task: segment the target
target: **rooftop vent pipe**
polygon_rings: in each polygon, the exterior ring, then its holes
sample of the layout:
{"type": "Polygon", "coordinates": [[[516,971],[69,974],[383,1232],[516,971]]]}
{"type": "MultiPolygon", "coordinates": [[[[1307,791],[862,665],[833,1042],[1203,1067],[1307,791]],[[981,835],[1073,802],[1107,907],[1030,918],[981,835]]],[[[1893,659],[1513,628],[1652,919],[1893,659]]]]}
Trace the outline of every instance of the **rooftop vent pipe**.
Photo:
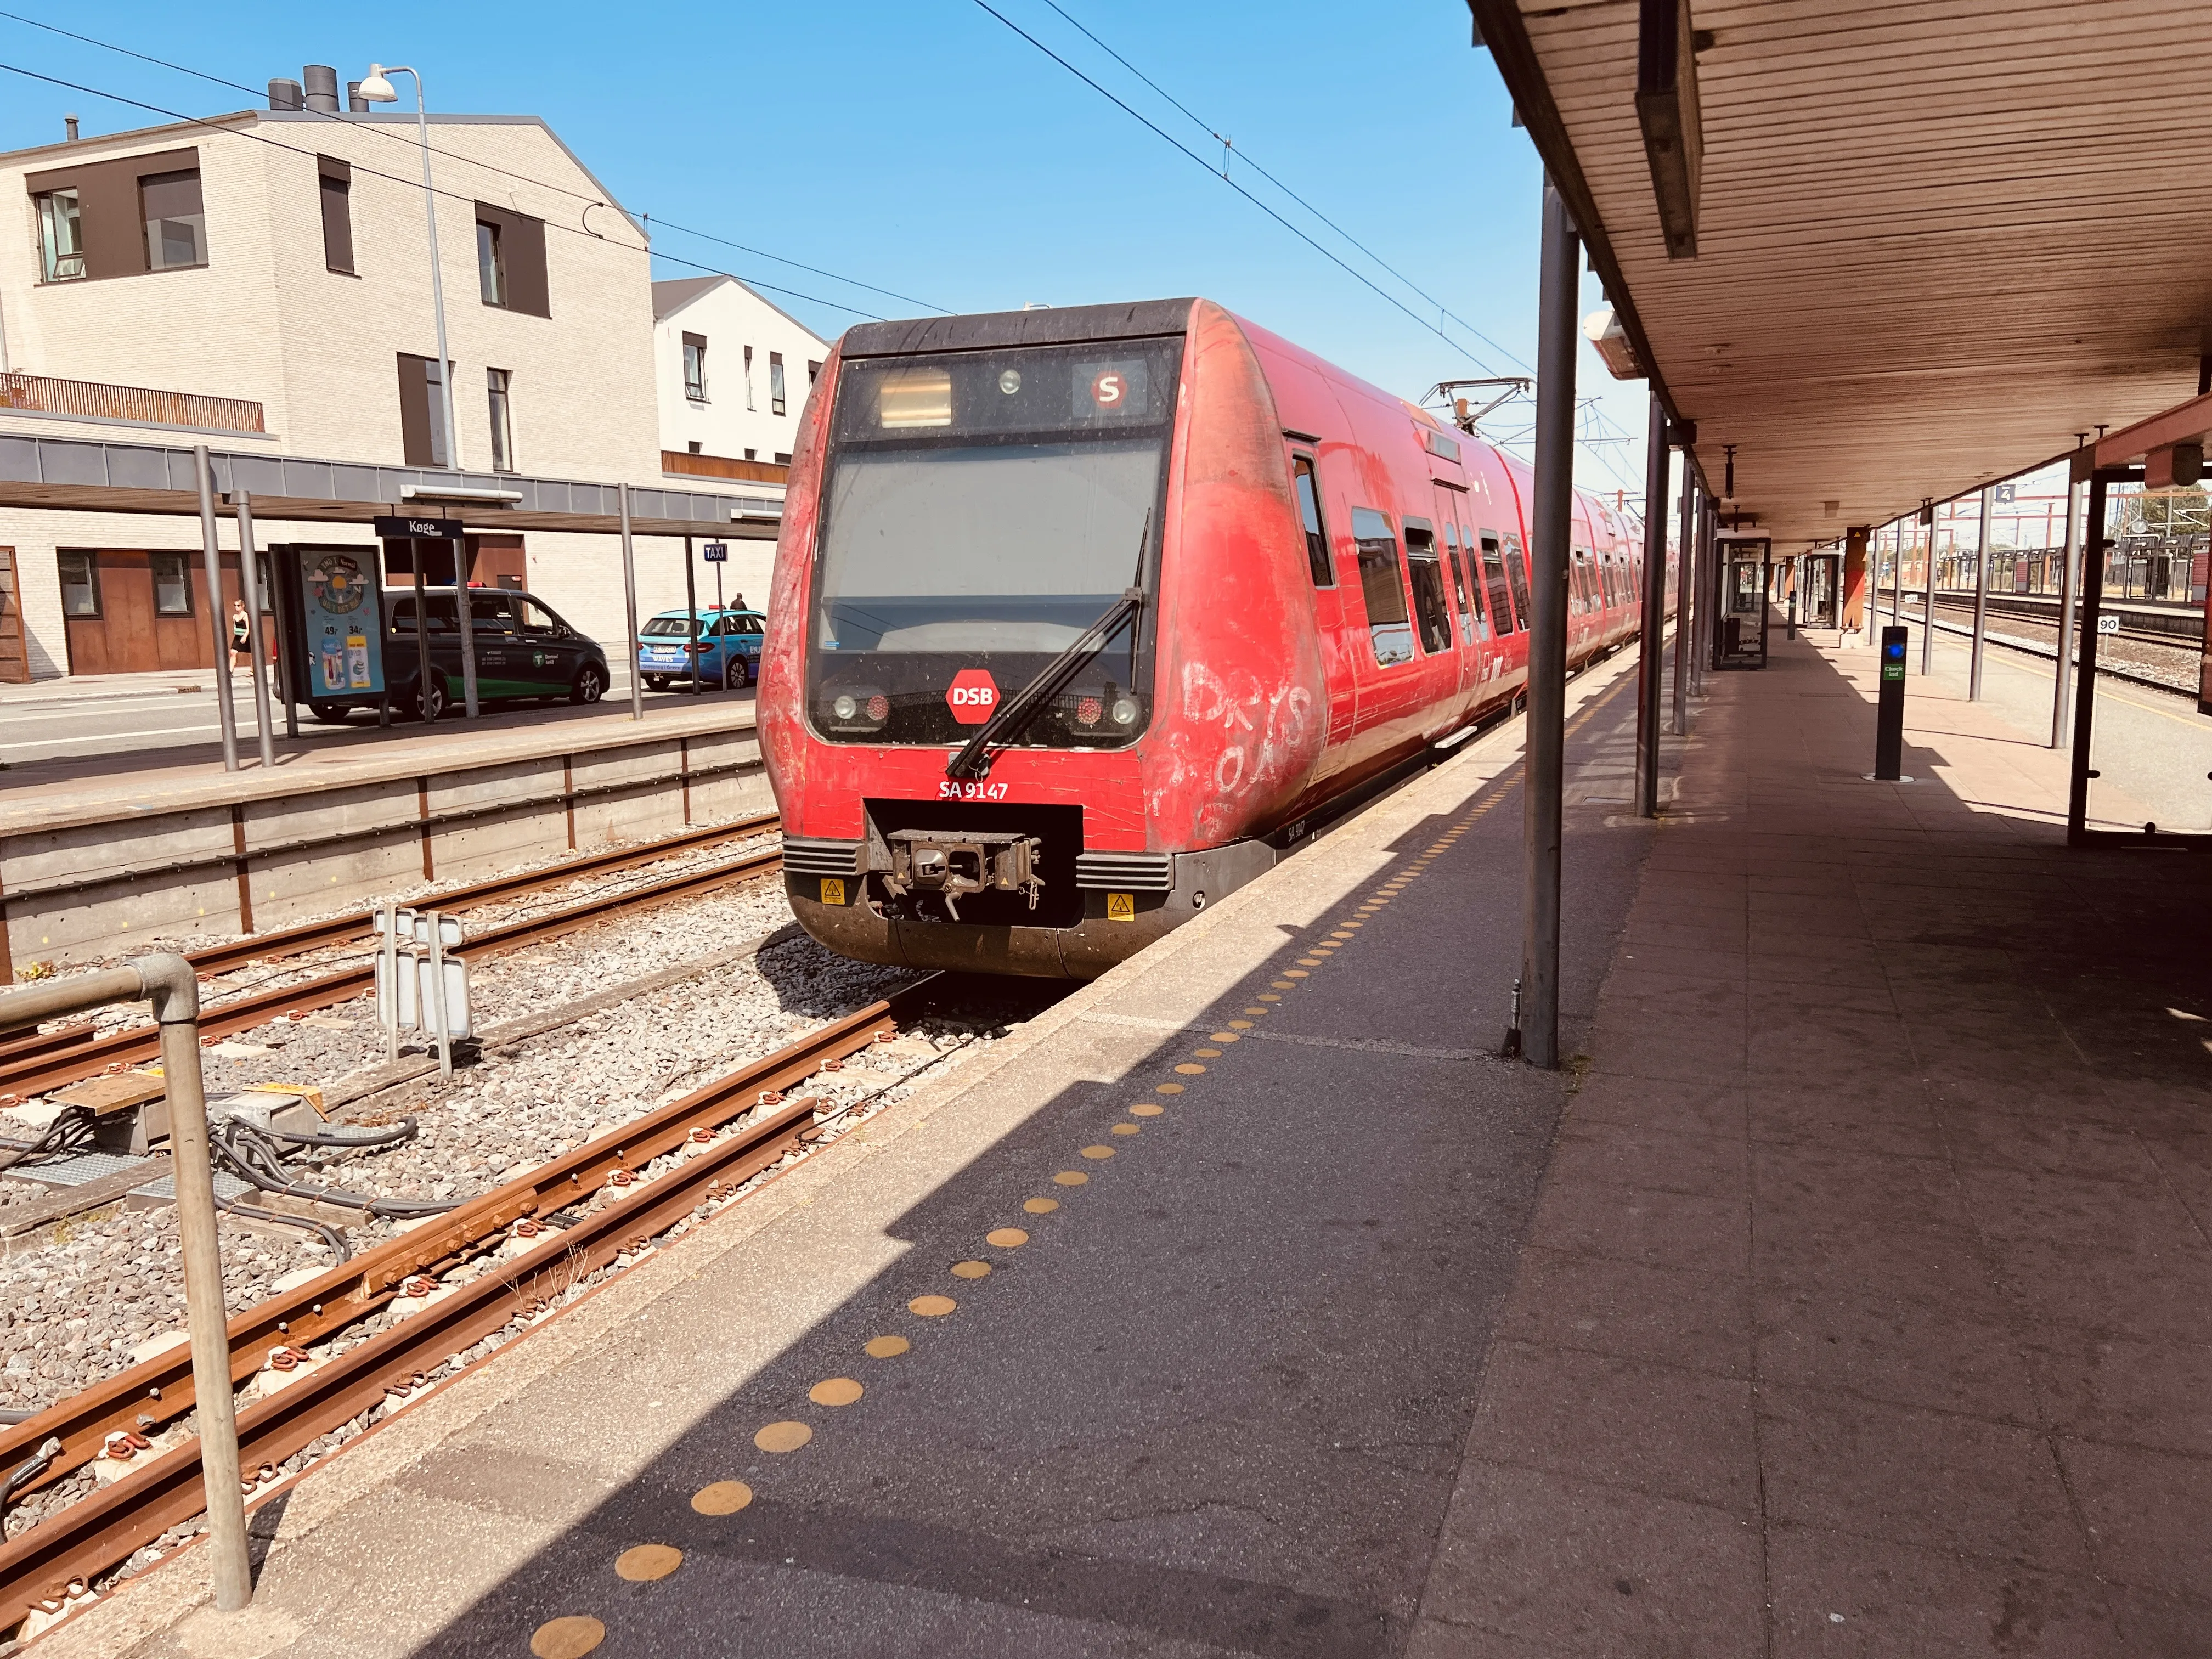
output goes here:
{"type": "Polygon", "coordinates": [[[64,114],[66,140],[70,142],[76,142],[80,137],[79,118],[74,114],[64,114]]]}
{"type": "Polygon", "coordinates": [[[362,113],[370,113],[370,104],[360,93],[361,82],[354,81],[346,83],[348,112],[362,113]]]}
{"type": "Polygon", "coordinates": [[[268,105],[270,111],[298,111],[303,108],[302,88],[298,82],[287,78],[272,78],[268,82],[268,105]]]}
{"type": "Polygon", "coordinates": [[[327,65],[310,64],[303,67],[302,80],[305,89],[305,107],[311,111],[334,113],[339,111],[337,76],[334,68],[327,65]]]}

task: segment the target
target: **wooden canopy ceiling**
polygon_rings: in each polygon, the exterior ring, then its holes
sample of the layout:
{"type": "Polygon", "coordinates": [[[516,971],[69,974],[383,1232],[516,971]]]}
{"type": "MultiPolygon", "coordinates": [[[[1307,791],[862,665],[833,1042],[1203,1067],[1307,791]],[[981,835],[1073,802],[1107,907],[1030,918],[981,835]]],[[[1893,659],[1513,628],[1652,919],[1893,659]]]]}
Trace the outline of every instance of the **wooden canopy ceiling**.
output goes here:
{"type": "Polygon", "coordinates": [[[1833,0],[1690,0],[1703,143],[1694,258],[1668,259],[1638,109],[1638,0],[1468,0],[1479,29],[1572,214],[1641,359],[1674,416],[1695,424],[1699,470],[1718,488],[1725,446],[1735,445],[1735,507],[1792,550],[1957,495],[2059,456],[2082,434],[2142,420],[2199,392],[2200,364],[2212,347],[2212,113],[2203,81],[2212,55],[2212,7],[2179,0],[1936,0],[1839,5],[1833,0]]]}

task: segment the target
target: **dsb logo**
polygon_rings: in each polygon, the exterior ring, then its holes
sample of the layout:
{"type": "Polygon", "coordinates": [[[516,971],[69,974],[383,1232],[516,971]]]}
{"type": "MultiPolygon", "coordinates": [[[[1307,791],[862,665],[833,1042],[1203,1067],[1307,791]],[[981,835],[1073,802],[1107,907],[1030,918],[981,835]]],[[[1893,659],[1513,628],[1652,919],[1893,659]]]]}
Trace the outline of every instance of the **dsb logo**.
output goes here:
{"type": "Polygon", "coordinates": [[[945,696],[955,720],[964,726],[985,724],[994,709],[1000,696],[993,676],[985,669],[966,669],[955,675],[945,696]]]}

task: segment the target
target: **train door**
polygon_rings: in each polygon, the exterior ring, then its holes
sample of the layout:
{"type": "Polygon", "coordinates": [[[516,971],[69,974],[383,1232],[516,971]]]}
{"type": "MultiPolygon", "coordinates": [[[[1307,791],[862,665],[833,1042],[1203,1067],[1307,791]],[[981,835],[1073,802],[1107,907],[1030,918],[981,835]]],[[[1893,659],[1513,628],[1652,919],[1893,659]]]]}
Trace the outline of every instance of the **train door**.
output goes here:
{"type": "Polygon", "coordinates": [[[1462,504],[1465,493],[1437,480],[1435,492],[1443,557],[1446,571],[1446,584],[1454,601],[1455,653],[1460,664],[1455,686],[1462,694],[1473,689],[1480,672],[1478,625],[1480,617],[1480,602],[1471,588],[1465,557],[1460,519],[1464,515],[1462,504]]]}
{"type": "Polygon", "coordinates": [[[1435,520],[1407,514],[1403,518],[1404,542],[1418,638],[1425,660],[1420,701],[1425,709],[1452,702],[1458,687],[1459,661],[1448,575],[1435,520]]]}
{"type": "Polygon", "coordinates": [[[1347,659],[1348,621],[1329,522],[1325,514],[1316,457],[1294,451],[1291,457],[1294,492],[1305,541],[1310,574],[1315,593],[1316,625],[1329,705],[1328,742],[1331,747],[1343,744],[1354,730],[1355,672],[1347,659]]]}
{"type": "MultiPolygon", "coordinates": [[[[1348,652],[1357,666],[1353,731],[1360,734],[1372,732],[1419,708],[1423,679],[1414,644],[1414,629],[1403,560],[1395,527],[1388,514],[1357,505],[1350,512],[1366,628],[1365,649],[1349,642],[1348,652]]],[[[1347,616],[1347,641],[1357,633],[1347,616]]]]}
{"type": "Polygon", "coordinates": [[[1525,570],[1520,566],[1518,538],[1485,528],[1479,532],[1486,599],[1497,635],[1495,647],[1498,666],[1492,677],[1508,691],[1526,681],[1526,636],[1528,626],[1525,570]]]}

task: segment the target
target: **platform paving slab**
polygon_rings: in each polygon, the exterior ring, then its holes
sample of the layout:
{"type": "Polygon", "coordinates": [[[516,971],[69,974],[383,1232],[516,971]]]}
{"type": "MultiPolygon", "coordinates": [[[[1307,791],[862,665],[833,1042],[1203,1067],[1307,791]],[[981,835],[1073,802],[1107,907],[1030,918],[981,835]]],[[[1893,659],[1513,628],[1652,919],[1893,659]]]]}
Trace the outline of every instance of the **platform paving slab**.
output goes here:
{"type": "Polygon", "coordinates": [[[2064,848],[2065,760],[1941,678],[1908,682],[1906,787],[1871,785],[1873,653],[1779,641],[1764,674],[1713,675],[1588,1042],[1592,1068],[1566,1110],[1499,1329],[1522,1345],[1494,1345],[1465,1462],[1409,1652],[1423,1656],[1881,1655],[2203,1656],[2212,1649],[2212,1301],[2207,1295],[2208,971],[2188,924],[2212,896],[2193,859],[2064,848]],[[1650,1382],[1618,1391],[1607,1365],[1650,1382]]]}

